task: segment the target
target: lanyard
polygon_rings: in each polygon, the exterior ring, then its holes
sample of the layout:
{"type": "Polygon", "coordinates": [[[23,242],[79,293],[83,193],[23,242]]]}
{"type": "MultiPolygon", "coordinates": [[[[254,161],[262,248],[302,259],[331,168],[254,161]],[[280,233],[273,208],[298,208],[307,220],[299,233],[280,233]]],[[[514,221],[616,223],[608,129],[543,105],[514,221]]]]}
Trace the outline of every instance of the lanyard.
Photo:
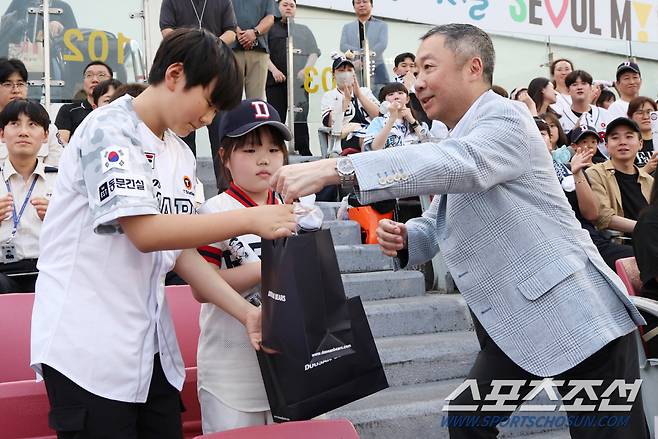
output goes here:
{"type": "MultiPolygon", "coordinates": [[[[27,204],[30,198],[36,183],[38,177],[36,174],[33,179],[29,189],[26,195],[19,213],[16,213],[16,208],[14,200],[12,203],[13,204],[12,215],[13,225],[11,237],[10,239],[14,239],[17,232],[17,228],[25,210],[27,204]]],[[[5,182],[8,192],[12,193],[11,187],[8,178],[5,182]]]]}
{"type": "Polygon", "coordinates": [[[199,25],[199,29],[202,29],[202,21],[205,11],[207,3],[207,0],[205,0],[202,9],[200,17],[197,11],[197,9],[194,3],[194,0],[190,0],[191,3],[196,17],[198,21],[199,25]]]}

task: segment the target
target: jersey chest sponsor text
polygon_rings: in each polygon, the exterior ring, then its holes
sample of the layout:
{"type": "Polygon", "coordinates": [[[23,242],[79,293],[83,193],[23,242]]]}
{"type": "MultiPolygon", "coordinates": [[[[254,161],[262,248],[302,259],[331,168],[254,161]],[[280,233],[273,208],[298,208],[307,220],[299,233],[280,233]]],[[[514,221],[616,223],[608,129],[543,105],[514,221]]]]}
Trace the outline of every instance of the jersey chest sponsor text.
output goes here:
{"type": "Polygon", "coordinates": [[[161,182],[157,179],[153,178],[153,185],[159,205],[160,212],[163,214],[194,214],[194,205],[191,199],[181,194],[180,197],[174,196],[164,195],[161,182]]]}

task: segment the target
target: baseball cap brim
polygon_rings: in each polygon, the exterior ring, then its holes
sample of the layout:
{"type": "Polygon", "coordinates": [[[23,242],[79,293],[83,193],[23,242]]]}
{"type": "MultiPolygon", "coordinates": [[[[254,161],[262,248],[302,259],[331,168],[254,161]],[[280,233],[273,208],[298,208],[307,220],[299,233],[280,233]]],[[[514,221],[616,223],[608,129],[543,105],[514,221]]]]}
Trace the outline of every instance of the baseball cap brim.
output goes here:
{"type": "Polygon", "coordinates": [[[224,137],[229,137],[233,138],[242,136],[262,126],[267,125],[271,126],[279,131],[283,136],[285,141],[289,141],[292,139],[292,135],[290,131],[286,125],[280,122],[276,121],[257,121],[241,126],[237,129],[231,132],[224,134],[224,137]]]}
{"type": "Polygon", "coordinates": [[[572,143],[576,143],[588,136],[592,136],[596,138],[600,141],[600,137],[599,137],[598,133],[590,130],[583,130],[574,140],[573,138],[572,143]]]}

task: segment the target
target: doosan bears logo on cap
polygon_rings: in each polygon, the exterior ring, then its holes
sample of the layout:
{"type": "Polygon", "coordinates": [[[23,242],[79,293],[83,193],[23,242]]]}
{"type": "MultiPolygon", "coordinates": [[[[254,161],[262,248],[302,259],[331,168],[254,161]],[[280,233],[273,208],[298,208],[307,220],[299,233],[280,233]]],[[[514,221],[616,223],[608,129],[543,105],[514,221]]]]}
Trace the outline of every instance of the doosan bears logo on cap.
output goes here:
{"type": "Polygon", "coordinates": [[[251,102],[251,105],[254,110],[254,115],[256,119],[268,119],[270,118],[270,114],[269,109],[267,103],[266,103],[262,101],[253,101],[255,102],[251,102]]]}

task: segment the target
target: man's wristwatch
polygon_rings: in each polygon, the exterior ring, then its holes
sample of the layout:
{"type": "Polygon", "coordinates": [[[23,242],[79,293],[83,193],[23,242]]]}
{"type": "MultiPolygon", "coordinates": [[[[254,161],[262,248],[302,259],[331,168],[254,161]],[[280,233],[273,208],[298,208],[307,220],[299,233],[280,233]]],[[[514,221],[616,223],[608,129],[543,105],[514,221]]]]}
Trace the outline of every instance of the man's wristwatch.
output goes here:
{"type": "Polygon", "coordinates": [[[257,28],[253,28],[253,32],[254,31],[256,37],[258,37],[262,34],[260,32],[257,28]]]}
{"type": "Polygon", "coordinates": [[[336,162],[336,170],[340,178],[340,184],[343,189],[348,190],[353,190],[356,184],[356,178],[355,169],[352,162],[351,158],[347,157],[339,157],[336,162]]]}

